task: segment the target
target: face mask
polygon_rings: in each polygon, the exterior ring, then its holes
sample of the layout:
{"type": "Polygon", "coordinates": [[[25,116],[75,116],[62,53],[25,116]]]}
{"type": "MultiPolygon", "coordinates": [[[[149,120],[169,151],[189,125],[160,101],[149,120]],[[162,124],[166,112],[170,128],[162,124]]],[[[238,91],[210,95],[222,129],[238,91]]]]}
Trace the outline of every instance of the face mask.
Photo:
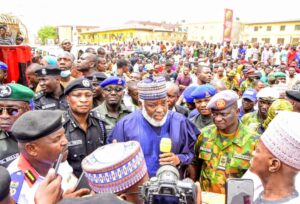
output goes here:
{"type": "Polygon", "coordinates": [[[143,104],[142,113],[142,114],[147,121],[153,126],[156,127],[160,127],[164,125],[167,119],[167,117],[168,113],[167,112],[161,121],[156,121],[155,119],[148,115],[147,110],[146,112],[145,108],[143,104]]]}
{"type": "Polygon", "coordinates": [[[66,78],[70,76],[71,72],[70,70],[64,70],[66,71],[61,71],[60,75],[62,78],[66,78]]]}

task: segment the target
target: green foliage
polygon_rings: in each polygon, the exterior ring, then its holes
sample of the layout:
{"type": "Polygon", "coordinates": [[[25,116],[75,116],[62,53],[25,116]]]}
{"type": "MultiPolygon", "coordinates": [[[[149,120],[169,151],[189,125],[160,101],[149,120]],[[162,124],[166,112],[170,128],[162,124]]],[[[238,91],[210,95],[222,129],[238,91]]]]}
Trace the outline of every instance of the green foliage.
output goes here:
{"type": "Polygon", "coordinates": [[[41,28],[40,28],[38,32],[38,35],[41,40],[43,45],[47,42],[48,39],[52,39],[54,40],[58,38],[57,30],[56,27],[50,26],[45,26],[41,28]]]}

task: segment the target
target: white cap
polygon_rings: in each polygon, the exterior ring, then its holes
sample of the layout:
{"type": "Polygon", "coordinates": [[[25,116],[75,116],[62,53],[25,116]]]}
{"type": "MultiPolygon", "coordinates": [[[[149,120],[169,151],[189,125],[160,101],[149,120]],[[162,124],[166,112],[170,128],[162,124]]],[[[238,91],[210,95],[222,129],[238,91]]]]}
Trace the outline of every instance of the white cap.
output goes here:
{"type": "Polygon", "coordinates": [[[274,100],[278,99],[280,96],[279,92],[275,89],[270,87],[267,87],[262,89],[258,92],[257,97],[257,99],[264,98],[274,100]]]}
{"type": "Polygon", "coordinates": [[[300,171],[300,134],[299,127],[300,117],[300,113],[284,111],[280,111],[274,119],[270,123],[268,127],[261,137],[262,141],[267,148],[275,157],[279,159],[284,163],[300,171]]]}

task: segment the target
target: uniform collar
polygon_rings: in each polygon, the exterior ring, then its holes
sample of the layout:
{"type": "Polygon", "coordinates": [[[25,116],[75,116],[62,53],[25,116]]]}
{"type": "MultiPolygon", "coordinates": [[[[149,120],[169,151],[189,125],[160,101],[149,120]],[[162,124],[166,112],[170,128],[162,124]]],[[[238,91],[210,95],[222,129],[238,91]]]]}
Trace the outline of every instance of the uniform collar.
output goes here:
{"type": "Polygon", "coordinates": [[[7,133],[0,129],[0,140],[3,139],[7,138],[8,137],[7,133]]]}
{"type": "Polygon", "coordinates": [[[243,146],[246,141],[243,138],[241,134],[241,130],[243,130],[245,128],[243,124],[239,122],[239,123],[238,127],[233,137],[228,139],[225,139],[223,142],[220,138],[225,136],[221,136],[220,132],[217,130],[216,129],[217,134],[216,141],[215,139],[215,144],[221,149],[225,149],[231,145],[233,143],[241,147],[243,146]]]}
{"type": "MultiPolygon", "coordinates": [[[[107,116],[111,117],[113,116],[109,115],[106,105],[106,104],[105,100],[99,107],[99,110],[98,111],[104,115],[107,116]]],[[[121,103],[120,105],[119,114],[120,115],[124,112],[129,112],[127,108],[124,104],[121,103]]]]}
{"type": "MultiPolygon", "coordinates": [[[[68,115],[70,119],[71,125],[70,131],[72,131],[76,129],[76,128],[80,128],[80,126],[73,116],[70,110],[68,110],[67,115],[68,115]]],[[[89,127],[92,125],[96,126],[96,123],[93,119],[92,121],[91,116],[92,116],[91,111],[88,115],[88,120],[87,118],[88,122],[87,120],[88,124],[88,128],[89,127]]]]}
{"type": "Polygon", "coordinates": [[[26,183],[30,186],[28,187],[32,187],[34,184],[38,179],[40,175],[39,174],[31,165],[27,159],[21,154],[20,153],[20,157],[18,163],[18,168],[23,172],[26,183]]]}

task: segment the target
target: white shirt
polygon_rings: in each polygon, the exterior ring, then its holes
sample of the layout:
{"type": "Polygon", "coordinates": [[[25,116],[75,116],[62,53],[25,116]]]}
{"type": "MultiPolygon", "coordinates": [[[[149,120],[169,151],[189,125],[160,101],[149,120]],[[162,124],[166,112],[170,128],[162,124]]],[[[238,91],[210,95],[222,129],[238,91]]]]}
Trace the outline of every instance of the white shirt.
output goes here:
{"type": "MultiPolygon", "coordinates": [[[[254,183],[254,200],[256,200],[260,194],[264,189],[261,181],[259,177],[255,174],[249,170],[247,170],[245,174],[241,177],[244,179],[252,179],[254,183]]],[[[300,176],[299,172],[296,176],[295,183],[295,188],[300,194],[300,176]]],[[[292,200],[291,203],[293,203],[292,200]]],[[[290,203],[289,201],[288,203],[290,203]]]]}
{"type": "MultiPolygon", "coordinates": [[[[34,204],[34,196],[37,189],[40,184],[40,183],[46,178],[42,176],[38,176],[37,179],[31,187],[24,179],[19,198],[17,202],[19,204],[34,204]]],[[[58,172],[62,177],[62,188],[64,191],[67,190],[76,185],[77,181],[77,179],[73,174],[73,170],[71,166],[69,165],[67,161],[61,163],[58,172]]],[[[16,172],[20,171],[20,169],[18,166],[19,161],[20,157],[19,157],[11,163],[7,168],[10,174],[11,175],[16,172]]]]}

